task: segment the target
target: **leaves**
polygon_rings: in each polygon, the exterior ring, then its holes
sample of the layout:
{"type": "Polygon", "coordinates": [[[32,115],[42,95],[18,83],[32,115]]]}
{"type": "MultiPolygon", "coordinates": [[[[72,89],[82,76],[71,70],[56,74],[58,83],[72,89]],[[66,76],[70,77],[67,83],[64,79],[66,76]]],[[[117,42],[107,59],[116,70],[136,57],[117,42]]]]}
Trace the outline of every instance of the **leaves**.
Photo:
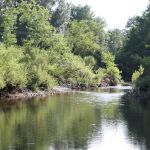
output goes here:
{"type": "Polygon", "coordinates": [[[93,13],[88,6],[82,6],[71,8],[67,1],[63,0],[58,1],[56,0],[43,0],[45,1],[38,0],[24,1],[12,0],[7,3],[5,0],[2,11],[0,8],[0,28],[2,31],[0,34],[0,39],[4,44],[0,45],[0,55],[2,58],[0,61],[0,89],[6,88],[9,86],[17,87],[18,86],[22,87],[24,86],[32,90],[45,89],[50,88],[57,84],[69,84],[77,86],[82,84],[86,86],[95,85],[99,82],[99,78],[102,78],[108,76],[112,78],[116,84],[120,78],[120,72],[114,62],[115,60],[111,53],[106,49],[108,48],[107,41],[107,33],[104,29],[105,25],[105,21],[103,19],[94,17],[93,13]],[[55,5],[54,9],[51,8],[55,5]]]}

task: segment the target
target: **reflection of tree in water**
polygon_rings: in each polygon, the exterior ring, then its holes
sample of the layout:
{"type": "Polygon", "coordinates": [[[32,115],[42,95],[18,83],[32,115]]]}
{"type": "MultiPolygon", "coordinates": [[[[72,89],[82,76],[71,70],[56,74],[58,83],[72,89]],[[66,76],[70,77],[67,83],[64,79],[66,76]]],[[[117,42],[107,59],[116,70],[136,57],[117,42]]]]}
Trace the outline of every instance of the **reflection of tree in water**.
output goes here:
{"type": "Polygon", "coordinates": [[[121,105],[120,108],[121,111],[124,119],[126,121],[129,132],[128,134],[130,138],[134,143],[135,145],[139,145],[139,148],[141,145],[141,150],[146,149],[146,150],[150,150],[150,107],[148,106],[143,105],[138,103],[139,102],[135,102],[123,101],[124,105],[121,105]]]}
{"type": "Polygon", "coordinates": [[[55,96],[45,101],[34,100],[29,103],[31,104],[19,104],[21,105],[11,107],[5,111],[1,109],[0,114],[0,149],[7,150],[5,149],[24,150],[46,150],[51,147],[57,150],[74,149],[72,148],[79,149],[87,149],[87,145],[88,139],[90,134],[96,134],[92,125],[93,124],[100,126],[101,114],[100,110],[93,105],[86,103],[77,103],[77,101],[73,101],[69,99],[69,96],[55,96]]]}

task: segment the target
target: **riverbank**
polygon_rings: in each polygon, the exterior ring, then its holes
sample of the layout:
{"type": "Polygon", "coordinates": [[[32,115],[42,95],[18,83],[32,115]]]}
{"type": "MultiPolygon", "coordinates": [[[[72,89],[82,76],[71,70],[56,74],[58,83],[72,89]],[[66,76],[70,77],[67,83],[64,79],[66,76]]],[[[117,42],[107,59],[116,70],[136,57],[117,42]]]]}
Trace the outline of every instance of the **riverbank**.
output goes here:
{"type": "Polygon", "coordinates": [[[54,87],[54,88],[41,91],[33,91],[26,89],[12,90],[14,91],[8,92],[4,92],[6,91],[0,92],[0,100],[7,99],[11,100],[16,99],[22,99],[20,98],[26,99],[34,97],[45,97],[56,94],[69,93],[74,91],[70,88],[61,86],[58,86],[54,87]]]}
{"type": "MultiPolygon", "coordinates": [[[[63,86],[57,86],[51,89],[40,90],[38,91],[33,91],[26,88],[22,89],[16,89],[16,88],[12,90],[11,89],[8,93],[8,90],[1,91],[0,94],[0,100],[8,100],[25,99],[29,99],[35,97],[45,97],[56,94],[62,94],[67,93],[74,92],[78,90],[84,90],[88,89],[87,87],[83,85],[75,86],[65,85],[61,85],[63,86]]],[[[99,87],[97,86],[97,88],[109,88],[126,89],[130,89],[131,91],[132,87],[133,86],[123,86],[120,85],[116,86],[107,86],[99,87]]],[[[91,87],[91,89],[96,88],[96,87],[91,87]]]]}

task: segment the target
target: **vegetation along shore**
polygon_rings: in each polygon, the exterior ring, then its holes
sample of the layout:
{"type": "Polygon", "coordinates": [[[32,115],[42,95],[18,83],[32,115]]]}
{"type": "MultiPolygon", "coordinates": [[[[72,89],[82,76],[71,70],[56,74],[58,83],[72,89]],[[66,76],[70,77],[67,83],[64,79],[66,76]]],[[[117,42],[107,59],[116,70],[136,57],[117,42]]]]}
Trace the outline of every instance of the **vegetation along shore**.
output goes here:
{"type": "Polygon", "coordinates": [[[7,1],[1,2],[0,7],[0,96],[8,95],[16,91],[22,93],[24,88],[26,93],[26,91],[31,91],[34,93],[41,93],[37,91],[50,91],[47,89],[52,89],[57,86],[64,84],[74,88],[78,87],[82,87],[86,88],[98,86],[108,86],[120,84],[124,81],[131,82],[131,79],[135,87],[135,93],[141,93],[145,92],[145,96],[150,90],[150,41],[149,36],[150,32],[149,28],[150,20],[150,8],[149,6],[142,16],[137,16],[129,20],[125,30],[114,29],[110,30],[106,30],[106,24],[105,20],[99,17],[95,17],[89,6],[75,6],[64,0],[57,1],[57,0],[50,1],[32,0],[24,1],[12,0],[11,3],[7,1]]]}

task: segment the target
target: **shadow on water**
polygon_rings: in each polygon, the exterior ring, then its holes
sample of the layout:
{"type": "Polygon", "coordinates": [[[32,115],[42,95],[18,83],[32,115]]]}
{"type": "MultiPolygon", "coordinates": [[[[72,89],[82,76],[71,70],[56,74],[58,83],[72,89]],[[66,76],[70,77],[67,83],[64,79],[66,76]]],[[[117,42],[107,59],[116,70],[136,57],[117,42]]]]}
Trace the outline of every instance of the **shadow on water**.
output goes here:
{"type": "Polygon", "coordinates": [[[22,101],[16,103],[10,106],[9,102],[5,105],[0,104],[0,150],[70,150],[107,150],[111,149],[120,150],[149,150],[150,140],[150,111],[149,107],[145,107],[138,104],[130,103],[126,101],[122,101],[121,97],[127,89],[120,89],[115,87],[113,88],[108,88],[98,89],[93,91],[89,90],[85,91],[78,91],[77,93],[73,93],[53,96],[43,99],[39,98],[35,98],[29,101],[22,102],[22,101]]]}
{"type": "Polygon", "coordinates": [[[128,131],[128,135],[131,140],[137,145],[139,145],[140,149],[143,150],[150,150],[150,105],[140,103],[135,100],[122,100],[123,105],[121,105],[120,110],[120,111],[122,114],[123,118],[127,125],[128,131]]]}

